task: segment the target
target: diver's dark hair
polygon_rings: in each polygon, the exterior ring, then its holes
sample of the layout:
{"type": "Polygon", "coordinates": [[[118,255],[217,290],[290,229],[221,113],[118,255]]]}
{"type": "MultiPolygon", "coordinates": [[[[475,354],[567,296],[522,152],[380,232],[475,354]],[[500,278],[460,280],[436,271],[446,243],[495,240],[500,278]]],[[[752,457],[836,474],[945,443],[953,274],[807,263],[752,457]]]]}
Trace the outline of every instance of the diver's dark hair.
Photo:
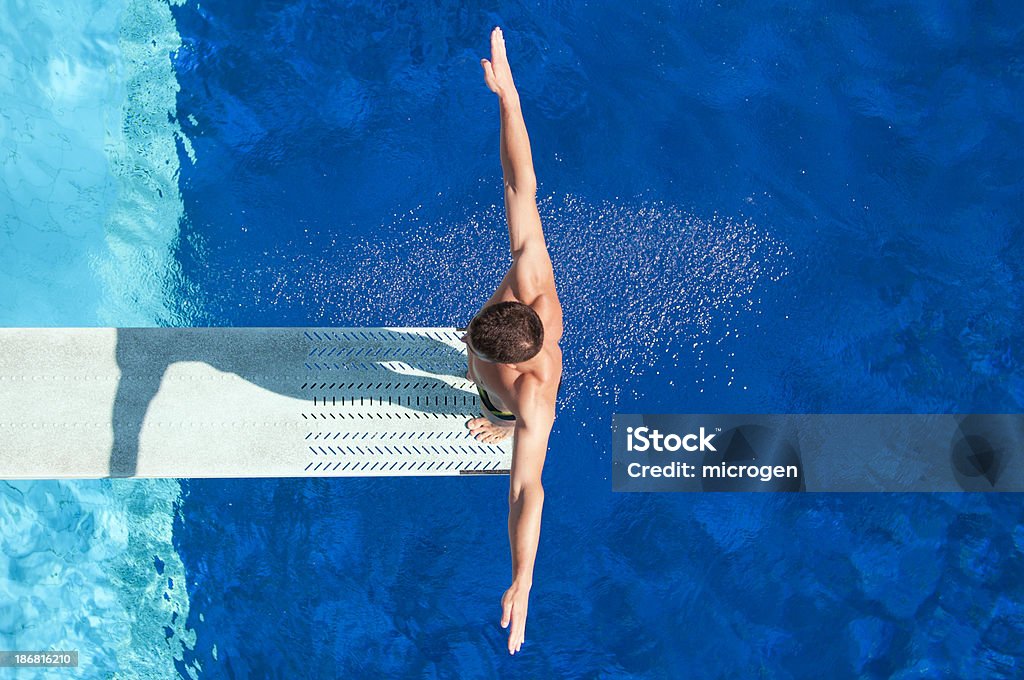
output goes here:
{"type": "Polygon", "coordinates": [[[468,334],[473,348],[490,360],[500,363],[516,363],[525,361],[538,354],[542,346],[544,337],[542,322],[536,312],[526,304],[514,301],[506,301],[487,306],[474,317],[468,328],[468,334]]]}

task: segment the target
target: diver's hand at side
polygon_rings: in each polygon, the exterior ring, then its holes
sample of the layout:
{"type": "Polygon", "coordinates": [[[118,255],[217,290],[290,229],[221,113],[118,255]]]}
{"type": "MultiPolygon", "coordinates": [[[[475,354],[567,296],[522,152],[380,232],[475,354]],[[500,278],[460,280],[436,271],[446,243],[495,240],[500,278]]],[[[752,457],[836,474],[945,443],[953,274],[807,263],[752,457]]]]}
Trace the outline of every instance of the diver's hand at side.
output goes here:
{"type": "Polygon", "coordinates": [[[480,59],[484,72],[485,81],[490,90],[496,94],[503,100],[507,98],[513,99],[518,97],[507,58],[503,36],[500,27],[495,27],[491,34],[491,60],[480,59]]]}
{"type": "Polygon", "coordinates": [[[508,590],[506,590],[502,598],[502,613],[501,627],[509,628],[508,647],[509,653],[513,654],[518,651],[524,641],[530,586],[519,581],[514,581],[508,590]]]}

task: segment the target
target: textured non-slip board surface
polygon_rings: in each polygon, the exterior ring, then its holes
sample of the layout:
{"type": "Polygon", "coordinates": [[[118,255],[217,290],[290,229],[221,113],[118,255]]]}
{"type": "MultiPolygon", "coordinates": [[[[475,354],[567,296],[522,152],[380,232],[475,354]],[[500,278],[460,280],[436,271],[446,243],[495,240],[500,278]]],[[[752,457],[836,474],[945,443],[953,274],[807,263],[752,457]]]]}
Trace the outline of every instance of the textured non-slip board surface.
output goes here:
{"type": "Polygon", "coordinates": [[[479,398],[466,374],[465,346],[454,328],[0,328],[0,478],[197,477],[356,476],[507,474],[511,461],[511,442],[488,446],[473,439],[464,424],[480,414],[479,398]]]}

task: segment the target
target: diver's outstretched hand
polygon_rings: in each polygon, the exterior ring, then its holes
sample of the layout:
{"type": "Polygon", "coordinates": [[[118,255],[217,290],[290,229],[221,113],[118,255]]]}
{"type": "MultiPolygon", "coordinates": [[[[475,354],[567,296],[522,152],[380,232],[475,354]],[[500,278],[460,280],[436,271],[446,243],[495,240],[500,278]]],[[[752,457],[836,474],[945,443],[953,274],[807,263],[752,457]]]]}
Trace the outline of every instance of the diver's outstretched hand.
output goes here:
{"type": "Polygon", "coordinates": [[[495,27],[492,31],[490,38],[491,42],[491,60],[481,59],[486,85],[501,99],[518,97],[507,58],[504,39],[500,27],[495,27]]]}
{"type": "Polygon", "coordinates": [[[511,655],[519,651],[525,639],[525,628],[530,590],[530,585],[524,585],[516,580],[505,593],[502,598],[502,614],[501,627],[509,628],[508,645],[508,650],[511,655]]]}

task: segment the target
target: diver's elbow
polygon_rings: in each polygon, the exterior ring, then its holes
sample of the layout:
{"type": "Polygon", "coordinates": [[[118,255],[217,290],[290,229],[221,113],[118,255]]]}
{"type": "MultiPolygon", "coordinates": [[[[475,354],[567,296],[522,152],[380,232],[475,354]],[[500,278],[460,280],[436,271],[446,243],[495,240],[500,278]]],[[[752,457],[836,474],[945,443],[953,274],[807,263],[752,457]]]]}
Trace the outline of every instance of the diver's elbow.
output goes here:
{"type": "Polygon", "coordinates": [[[540,479],[536,481],[518,484],[510,488],[509,495],[509,503],[510,507],[522,502],[532,500],[536,502],[543,503],[544,497],[544,489],[540,479]]]}

